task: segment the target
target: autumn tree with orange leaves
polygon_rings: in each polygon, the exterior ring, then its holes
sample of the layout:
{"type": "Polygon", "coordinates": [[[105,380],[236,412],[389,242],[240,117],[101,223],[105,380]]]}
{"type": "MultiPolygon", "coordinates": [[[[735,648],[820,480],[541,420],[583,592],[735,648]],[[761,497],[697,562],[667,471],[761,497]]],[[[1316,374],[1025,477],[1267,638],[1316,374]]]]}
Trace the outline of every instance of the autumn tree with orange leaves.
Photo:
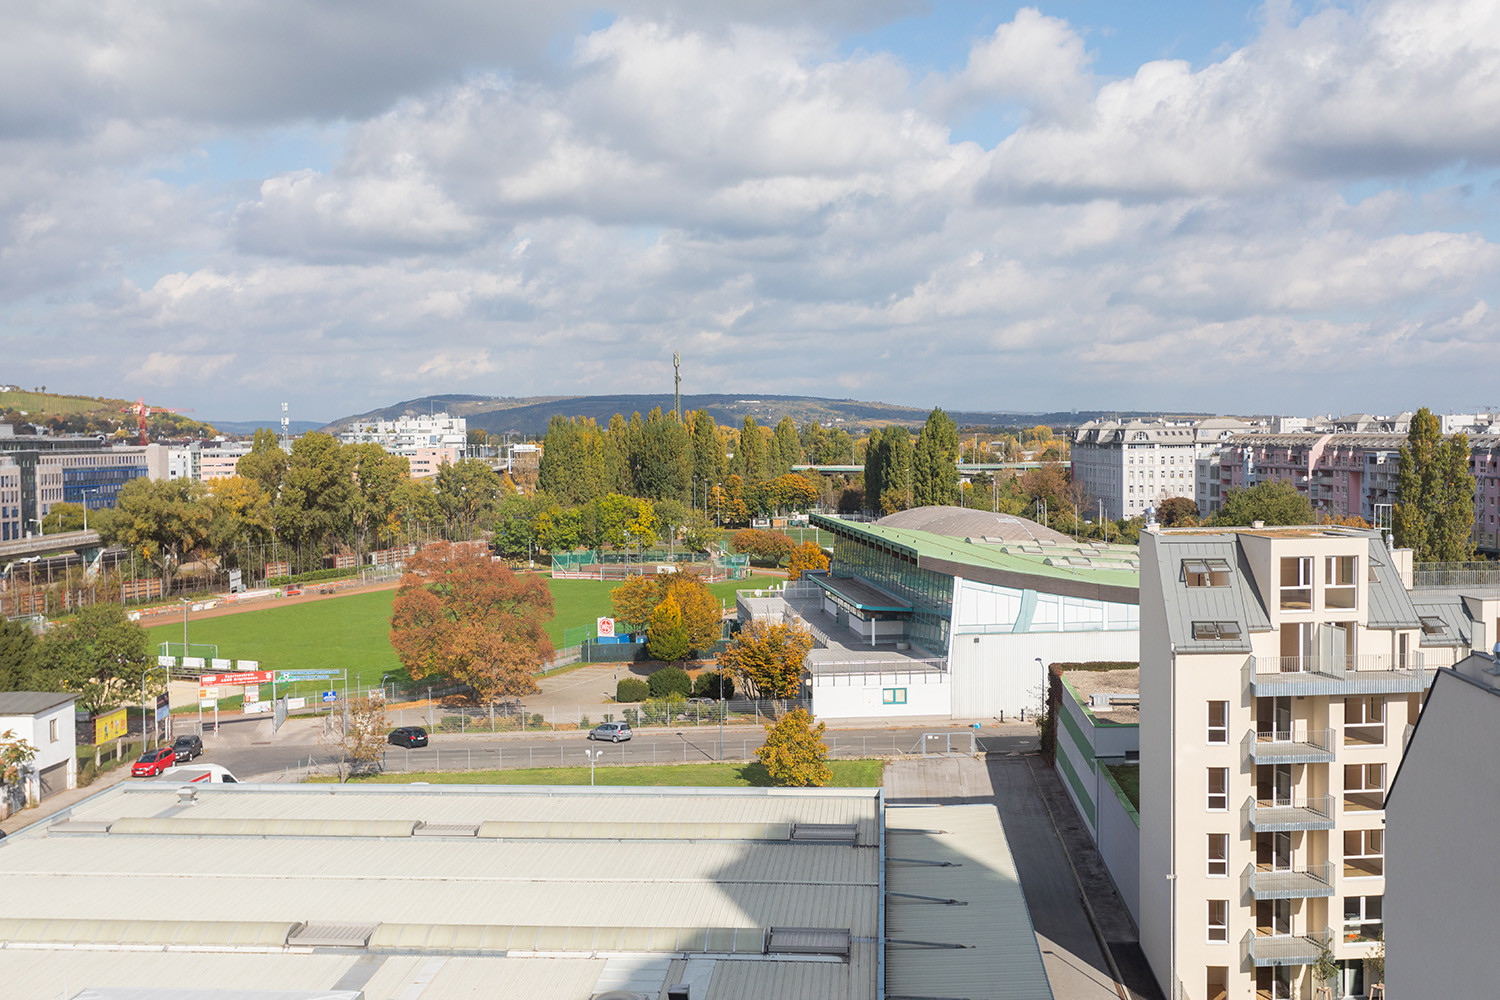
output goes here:
{"type": "Polygon", "coordinates": [[[532,674],[554,650],[545,628],[553,615],[552,595],[536,574],[517,575],[479,550],[437,542],[409,559],[393,604],[390,638],[398,657],[415,680],[438,674],[472,686],[483,700],[531,694],[538,690],[532,674]]]}

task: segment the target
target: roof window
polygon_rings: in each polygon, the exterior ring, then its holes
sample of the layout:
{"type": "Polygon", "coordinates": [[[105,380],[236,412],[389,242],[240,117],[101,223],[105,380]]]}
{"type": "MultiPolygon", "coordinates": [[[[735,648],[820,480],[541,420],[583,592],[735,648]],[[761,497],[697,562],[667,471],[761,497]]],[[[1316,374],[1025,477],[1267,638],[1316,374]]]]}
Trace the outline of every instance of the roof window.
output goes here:
{"type": "Polygon", "coordinates": [[[1188,587],[1225,587],[1229,585],[1230,566],[1224,558],[1208,558],[1206,559],[1183,559],[1182,564],[1183,583],[1188,587]]]}
{"type": "Polygon", "coordinates": [[[1446,626],[1442,618],[1438,616],[1434,616],[1422,615],[1420,620],[1423,633],[1429,635],[1438,635],[1446,632],[1446,626]]]}
{"type": "Polygon", "coordinates": [[[1239,640],[1242,634],[1238,622],[1212,621],[1193,621],[1192,626],[1193,639],[1198,640],[1239,640]]]}

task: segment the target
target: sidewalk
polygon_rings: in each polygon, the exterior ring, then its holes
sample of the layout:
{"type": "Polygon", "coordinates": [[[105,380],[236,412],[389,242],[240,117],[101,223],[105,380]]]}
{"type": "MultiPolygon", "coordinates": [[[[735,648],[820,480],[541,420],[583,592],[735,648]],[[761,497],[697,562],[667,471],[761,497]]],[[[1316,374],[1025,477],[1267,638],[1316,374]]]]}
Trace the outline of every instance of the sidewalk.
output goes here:
{"type": "Polygon", "coordinates": [[[128,762],[96,779],[87,787],[64,790],[49,797],[39,805],[19,811],[0,822],[0,831],[10,834],[68,809],[82,801],[123,781],[130,780],[130,767],[128,762]]]}

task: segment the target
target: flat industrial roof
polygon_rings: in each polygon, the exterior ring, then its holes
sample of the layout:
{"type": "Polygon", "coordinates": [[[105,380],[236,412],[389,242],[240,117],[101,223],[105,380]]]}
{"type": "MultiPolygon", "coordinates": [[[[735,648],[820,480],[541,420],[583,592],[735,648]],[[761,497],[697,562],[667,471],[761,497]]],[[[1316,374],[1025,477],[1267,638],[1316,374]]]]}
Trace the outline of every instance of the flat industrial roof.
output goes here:
{"type": "Polygon", "coordinates": [[[591,788],[518,786],[173,785],[153,782],[118,785],[0,843],[0,976],[9,998],[55,998],[65,977],[73,994],[87,987],[228,989],[363,990],[367,1000],[399,997],[417,979],[429,980],[422,1000],[489,995],[574,998],[637,982],[652,997],[685,977],[704,976],[710,1000],[805,996],[875,1000],[880,959],[882,806],[879,789],[591,788]]]}

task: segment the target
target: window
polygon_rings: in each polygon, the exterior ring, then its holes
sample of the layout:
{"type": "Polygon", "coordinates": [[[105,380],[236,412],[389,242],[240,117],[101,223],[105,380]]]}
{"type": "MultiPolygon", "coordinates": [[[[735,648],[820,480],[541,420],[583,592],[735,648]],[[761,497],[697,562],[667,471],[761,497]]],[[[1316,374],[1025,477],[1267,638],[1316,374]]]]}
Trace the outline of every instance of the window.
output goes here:
{"type": "Polygon", "coordinates": [[[1281,561],[1280,584],[1280,609],[1285,610],[1310,610],[1312,606],[1312,557],[1283,557],[1281,561]]]}
{"type": "Polygon", "coordinates": [[[1383,920],[1383,896],[1344,896],[1344,941],[1368,941],[1377,940],[1381,937],[1383,920]]]}
{"type": "Polygon", "coordinates": [[[1385,742],[1384,709],[1384,698],[1380,696],[1345,697],[1345,725],[1343,741],[1346,746],[1382,746],[1385,742]]]}
{"type": "Polygon", "coordinates": [[[1192,588],[1201,587],[1228,587],[1230,567],[1227,561],[1221,558],[1209,559],[1186,559],[1182,561],[1182,569],[1185,586],[1192,588]]]}
{"type": "Polygon", "coordinates": [[[1228,743],[1228,701],[1210,701],[1207,705],[1208,710],[1207,743],[1217,745],[1223,745],[1228,743]]]}
{"type": "Polygon", "coordinates": [[[1357,603],[1357,586],[1358,556],[1328,556],[1325,560],[1325,573],[1324,606],[1331,609],[1354,609],[1357,603]]]}
{"type": "Polygon", "coordinates": [[[1192,626],[1194,640],[1239,640],[1242,634],[1239,624],[1235,622],[1193,621],[1192,626]]]}
{"type": "Polygon", "coordinates": [[[1228,793],[1229,771],[1227,767],[1207,768],[1207,793],[1206,808],[1210,811],[1228,811],[1228,793]]]}
{"type": "Polygon", "coordinates": [[[1383,875],[1383,831],[1377,830],[1352,830],[1344,832],[1344,853],[1343,874],[1345,878],[1377,877],[1383,875]]]}
{"type": "Polygon", "coordinates": [[[888,688],[882,690],[882,696],[883,704],[892,705],[904,705],[907,701],[907,688],[888,688]]]}
{"type": "Polygon", "coordinates": [[[1446,629],[1445,624],[1442,618],[1438,616],[1424,616],[1419,616],[1423,633],[1429,635],[1440,635],[1444,633],[1446,629]]]}
{"type": "Polygon", "coordinates": [[[1206,1000],[1227,1000],[1228,992],[1228,966],[1211,966],[1206,968],[1205,992],[1206,1000]]]}
{"type": "Polygon", "coordinates": [[[1212,833],[1207,835],[1207,875],[1211,877],[1228,877],[1228,863],[1229,835],[1222,833],[1212,833]]]}
{"type": "Polygon", "coordinates": [[[1385,763],[1372,763],[1370,764],[1345,764],[1344,769],[1344,811],[1383,810],[1385,767],[1385,763]]]}
{"type": "Polygon", "coordinates": [[[1207,900],[1207,940],[1211,943],[1223,943],[1228,941],[1228,900],[1207,900]]]}
{"type": "Polygon", "coordinates": [[[49,740],[54,743],[59,741],[59,722],[56,718],[49,720],[49,740]]]}

